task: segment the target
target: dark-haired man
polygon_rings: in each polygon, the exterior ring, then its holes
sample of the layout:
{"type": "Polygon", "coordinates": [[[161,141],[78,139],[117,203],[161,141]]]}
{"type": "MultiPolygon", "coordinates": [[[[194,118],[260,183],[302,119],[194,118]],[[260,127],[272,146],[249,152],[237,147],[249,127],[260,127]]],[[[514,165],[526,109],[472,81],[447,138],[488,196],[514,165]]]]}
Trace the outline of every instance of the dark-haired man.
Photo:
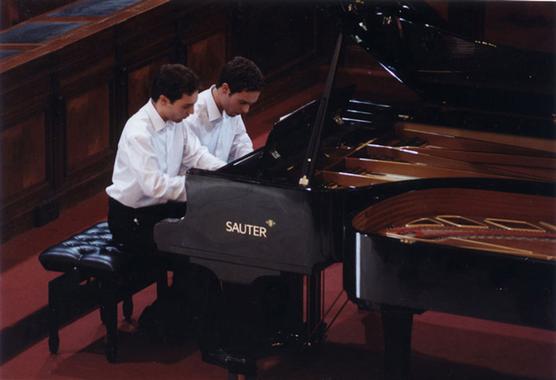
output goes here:
{"type": "Polygon", "coordinates": [[[210,153],[223,161],[230,162],[253,151],[252,142],[246,131],[242,116],[248,113],[251,107],[259,98],[263,84],[263,76],[256,64],[250,60],[242,57],[235,57],[224,66],[217,83],[201,93],[195,106],[195,113],[185,120],[187,125],[197,136],[203,145],[207,147],[210,153]]]}
{"type": "Polygon", "coordinates": [[[185,169],[195,167],[212,170],[222,166],[226,162],[211,155],[182,121],[192,112],[198,96],[199,78],[188,68],[179,64],[168,64],[161,67],[154,80],[151,89],[151,97],[147,103],[127,121],[120,138],[113,172],[112,183],[106,190],[109,197],[109,207],[108,224],[115,240],[131,248],[136,252],[147,253],[154,247],[153,236],[153,225],[164,218],[184,216],[185,210],[186,195],[185,188],[185,169]]]}

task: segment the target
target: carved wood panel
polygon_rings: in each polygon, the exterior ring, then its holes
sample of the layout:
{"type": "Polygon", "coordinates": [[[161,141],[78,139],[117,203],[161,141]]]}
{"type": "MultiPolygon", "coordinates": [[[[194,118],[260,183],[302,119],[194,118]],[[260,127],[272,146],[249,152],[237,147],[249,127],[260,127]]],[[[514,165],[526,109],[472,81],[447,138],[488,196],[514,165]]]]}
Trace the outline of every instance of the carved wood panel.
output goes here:
{"type": "Polygon", "coordinates": [[[109,90],[107,83],[103,83],[90,89],[67,100],[66,111],[66,152],[67,156],[66,165],[66,169],[68,173],[80,169],[93,161],[95,157],[109,148],[110,125],[109,120],[110,107],[109,90]]]}
{"type": "Polygon", "coordinates": [[[17,195],[25,192],[34,186],[46,181],[45,144],[45,117],[44,113],[39,113],[31,116],[12,127],[3,131],[0,133],[1,159],[2,192],[1,197],[2,203],[11,198],[17,195]]]}
{"type": "Polygon", "coordinates": [[[197,73],[201,81],[201,88],[204,89],[215,83],[217,81],[221,68],[226,62],[226,37],[224,33],[219,33],[193,43],[188,46],[188,60],[187,64],[191,69],[197,73]]]}
{"type": "MultiPolygon", "coordinates": [[[[162,58],[140,67],[130,72],[128,78],[128,116],[130,116],[137,112],[147,101],[150,96],[150,88],[154,75],[160,66],[169,62],[168,58],[162,58]]],[[[123,124],[120,128],[120,131],[123,127],[123,124]]]]}

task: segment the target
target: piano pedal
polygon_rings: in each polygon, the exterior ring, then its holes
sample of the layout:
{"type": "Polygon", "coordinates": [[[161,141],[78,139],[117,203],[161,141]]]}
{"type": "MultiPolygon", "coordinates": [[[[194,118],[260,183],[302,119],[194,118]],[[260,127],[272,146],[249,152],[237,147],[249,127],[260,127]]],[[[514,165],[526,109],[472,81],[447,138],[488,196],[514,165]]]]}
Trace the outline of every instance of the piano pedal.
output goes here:
{"type": "Polygon", "coordinates": [[[218,366],[228,370],[228,379],[239,379],[239,375],[243,375],[247,379],[256,379],[256,360],[248,356],[229,352],[221,348],[219,348],[212,350],[202,351],[202,359],[204,362],[218,366]]]}

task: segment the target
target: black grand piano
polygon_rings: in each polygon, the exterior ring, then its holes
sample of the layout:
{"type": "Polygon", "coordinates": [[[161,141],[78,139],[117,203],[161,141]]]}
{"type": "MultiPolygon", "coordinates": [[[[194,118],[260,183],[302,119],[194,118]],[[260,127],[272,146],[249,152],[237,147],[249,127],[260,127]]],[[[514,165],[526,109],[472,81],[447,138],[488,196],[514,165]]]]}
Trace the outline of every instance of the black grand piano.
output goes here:
{"type": "Polygon", "coordinates": [[[350,299],[361,306],[382,312],[388,377],[408,378],[412,314],[434,310],[550,329],[555,328],[554,289],[556,278],[556,203],[554,197],[556,150],[554,142],[554,57],[549,54],[517,50],[482,41],[469,41],[441,28],[442,22],[423,6],[412,2],[368,3],[360,0],[340,5],[343,34],[338,38],[323,96],[277,121],[264,147],[214,172],[192,169],[187,176],[188,212],[182,220],[164,220],[155,227],[155,239],[160,251],[186,256],[193,262],[208,267],[222,280],[248,283],[261,276],[295,273],[309,277],[307,324],[311,327],[320,322],[319,272],[333,262],[344,261],[344,287],[350,299]],[[335,88],[334,79],[345,35],[366,50],[396,79],[417,93],[421,100],[411,104],[386,104],[352,96],[354,87],[335,88]]]}

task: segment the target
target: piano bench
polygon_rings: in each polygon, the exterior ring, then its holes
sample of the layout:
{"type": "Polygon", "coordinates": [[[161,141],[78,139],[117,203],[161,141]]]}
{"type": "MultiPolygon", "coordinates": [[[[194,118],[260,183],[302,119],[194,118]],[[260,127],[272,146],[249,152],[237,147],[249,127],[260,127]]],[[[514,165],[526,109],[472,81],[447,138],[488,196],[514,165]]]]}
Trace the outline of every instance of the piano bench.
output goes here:
{"type": "Polygon", "coordinates": [[[116,361],[117,353],[117,303],[123,300],[123,314],[126,320],[130,321],[133,310],[132,295],[156,282],[158,295],[166,289],[167,285],[166,269],[154,256],[136,255],[132,252],[125,251],[121,246],[113,242],[107,222],[100,222],[41,253],[39,259],[45,270],[60,272],[64,273],[48,283],[49,349],[51,353],[57,353],[59,346],[59,326],[64,322],[70,322],[89,311],[99,307],[101,319],[106,329],[105,355],[110,363],[116,361]]]}

